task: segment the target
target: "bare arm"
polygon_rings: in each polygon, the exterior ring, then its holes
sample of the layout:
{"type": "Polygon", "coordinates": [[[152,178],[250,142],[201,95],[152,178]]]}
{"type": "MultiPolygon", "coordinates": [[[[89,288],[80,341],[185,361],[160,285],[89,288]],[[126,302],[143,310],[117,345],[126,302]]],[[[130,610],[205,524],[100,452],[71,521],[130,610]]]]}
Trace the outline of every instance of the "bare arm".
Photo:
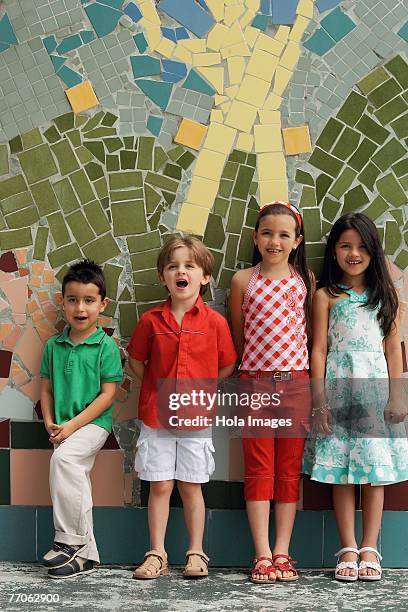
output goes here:
{"type": "Polygon", "coordinates": [[[61,443],[74,432],[79,429],[90,423],[105,411],[112,403],[114,399],[116,391],[116,382],[103,382],[101,385],[101,392],[92,403],[87,406],[84,410],[69,421],[60,426],[58,432],[53,436],[51,441],[54,443],[61,443]]]}
{"type": "Polygon", "coordinates": [[[313,407],[313,428],[320,433],[331,434],[331,415],[326,406],[325,383],[325,376],[327,352],[327,343],[328,327],[330,304],[328,295],[323,288],[314,293],[312,308],[312,326],[313,342],[311,362],[312,389],[313,407]]]}
{"type": "Polygon", "coordinates": [[[389,378],[389,398],[384,412],[386,420],[395,423],[401,422],[407,417],[406,399],[404,396],[404,384],[402,380],[403,367],[400,332],[400,313],[399,311],[390,331],[384,341],[384,351],[387,363],[389,378]]]}
{"type": "Polygon", "coordinates": [[[129,366],[132,371],[136,376],[138,379],[142,380],[144,374],[145,366],[144,362],[129,357],[128,360],[129,366]]]}
{"type": "Polygon", "coordinates": [[[51,386],[50,380],[42,377],[41,382],[41,390],[40,392],[41,408],[43,416],[44,425],[50,437],[58,427],[54,422],[55,417],[54,408],[54,403],[53,394],[51,386]]]}
{"type": "Polygon", "coordinates": [[[231,282],[230,301],[229,299],[232,333],[235,346],[239,359],[243,358],[242,357],[244,345],[244,317],[242,311],[242,305],[245,293],[245,291],[249,281],[249,276],[247,270],[243,270],[236,273],[233,277],[231,282]]]}
{"type": "Polygon", "coordinates": [[[235,367],[235,363],[232,364],[219,369],[218,374],[218,378],[220,378],[220,379],[229,377],[234,371],[235,367]]]}

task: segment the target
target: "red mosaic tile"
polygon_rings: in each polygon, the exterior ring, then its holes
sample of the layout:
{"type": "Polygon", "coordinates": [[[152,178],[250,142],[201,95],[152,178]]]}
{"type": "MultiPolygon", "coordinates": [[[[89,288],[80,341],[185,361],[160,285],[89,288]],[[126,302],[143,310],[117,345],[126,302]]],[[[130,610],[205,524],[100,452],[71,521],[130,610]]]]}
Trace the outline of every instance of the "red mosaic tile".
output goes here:
{"type": "Polygon", "coordinates": [[[102,446],[102,450],[115,450],[120,448],[113,432],[111,432],[108,437],[103,447],[102,446]]]}
{"type": "Polygon", "coordinates": [[[408,480],[403,482],[397,483],[390,485],[385,486],[384,510],[399,511],[403,510],[408,511],[408,480]]]}
{"type": "Polygon", "coordinates": [[[29,270],[26,268],[21,268],[20,267],[19,272],[20,277],[27,276],[29,275],[29,270]]]}
{"type": "Polygon", "coordinates": [[[10,375],[10,370],[11,362],[13,354],[11,351],[4,350],[0,350],[0,377],[2,378],[6,378],[10,375]]]}
{"type": "Polygon", "coordinates": [[[9,252],[3,253],[0,257],[0,270],[4,271],[5,272],[14,272],[18,270],[18,268],[16,260],[14,255],[10,250],[9,252]]]}
{"type": "Polygon", "coordinates": [[[40,400],[38,400],[34,407],[34,410],[37,416],[40,421],[43,421],[43,417],[40,400]]]}
{"type": "Polygon", "coordinates": [[[10,420],[8,419],[2,419],[4,420],[0,420],[0,448],[10,448],[10,420]]]}

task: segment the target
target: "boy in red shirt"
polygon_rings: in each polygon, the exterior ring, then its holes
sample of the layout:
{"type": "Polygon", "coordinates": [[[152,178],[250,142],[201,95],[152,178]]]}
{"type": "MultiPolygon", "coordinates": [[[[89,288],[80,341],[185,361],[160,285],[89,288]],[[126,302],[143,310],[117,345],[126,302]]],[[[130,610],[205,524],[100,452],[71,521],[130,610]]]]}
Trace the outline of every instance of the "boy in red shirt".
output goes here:
{"type": "Polygon", "coordinates": [[[139,401],[139,418],[142,422],[135,464],[135,468],[142,480],[150,481],[148,512],[150,537],[152,549],[145,554],[144,562],[132,575],[139,579],[153,579],[168,573],[168,563],[164,543],[169,511],[169,500],[176,479],[183,504],[189,540],[184,577],[203,577],[208,575],[208,559],[202,548],[205,514],[201,483],[207,482],[214,469],[213,448],[210,428],[193,437],[181,436],[177,429],[164,429],[159,420],[157,385],[160,379],[214,379],[226,377],[233,372],[236,354],[227,322],[222,316],[204,304],[201,295],[206,289],[211,277],[213,266],[213,255],[199,240],[191,237],[174,237],[166,243],[159,254],[157,266],[160,281],[167,289],[170,295],[167,301],[142,315],[134,331],[128,349],[130,367],[142,383],[139,401]]]}

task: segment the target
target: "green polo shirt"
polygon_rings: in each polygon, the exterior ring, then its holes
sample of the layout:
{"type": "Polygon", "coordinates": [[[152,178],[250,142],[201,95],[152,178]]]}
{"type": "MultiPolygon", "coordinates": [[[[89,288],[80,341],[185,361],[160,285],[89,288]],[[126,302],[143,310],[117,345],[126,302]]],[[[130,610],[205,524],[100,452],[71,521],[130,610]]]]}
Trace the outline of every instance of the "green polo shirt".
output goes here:
{"type": "MultiPolygon", "coordinates": [[[[83,411],[101,393],[101,384],[105,382],[118,382],[122,380],[122,369],[119,349],[114,340],[106,334],[100,326],[95,332],[79,344],[73,344],[69,337],[70,328],[67,326],[62,333],[49,339],[44,350],[40,371],[41,377],[50,380],[54,399],[55,423],[61,424],[70,420],[83,411]]],[[[110,432],[112,428],[112,405],[91,422],[110,432]]]]}

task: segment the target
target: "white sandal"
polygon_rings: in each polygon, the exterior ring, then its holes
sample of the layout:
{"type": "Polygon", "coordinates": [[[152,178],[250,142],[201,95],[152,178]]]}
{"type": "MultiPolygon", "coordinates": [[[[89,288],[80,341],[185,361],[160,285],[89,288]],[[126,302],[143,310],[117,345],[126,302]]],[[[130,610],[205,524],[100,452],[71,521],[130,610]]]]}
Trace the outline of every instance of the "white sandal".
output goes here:
{"type": "Polygon", "coordinates": [[[379,581],[382,576],[382,569],[379,561],[381,561],[382,557],[376,549],[372,547],[367,546],[359,549],[359,554],[363,552],[374,552],[377,558],[377,561],[366,561],[364,560],[360,561],[358,568],[358,577],[360,581],[379,581]],[[368,568],[376,570],[379,574],[369,575],[360,575],[360,570],[368,568]]]}
{"type": "Polygon", "coordinates": [[[337,564],[335,570],[335,579],[339,581],[343,581],[352,582],[357,581],[358,577],[358,565],[356,561],[345,561],[347,562],[339,561],[342,555],[347,552],[352,552],[358,555],[360,551],[353,547],[344,547],[334,554],[338,559],[337,564]],[[355,575],[348,575],[338,574],[339,570],[347,569],[346,568],[355,570],[355,575]]]}

